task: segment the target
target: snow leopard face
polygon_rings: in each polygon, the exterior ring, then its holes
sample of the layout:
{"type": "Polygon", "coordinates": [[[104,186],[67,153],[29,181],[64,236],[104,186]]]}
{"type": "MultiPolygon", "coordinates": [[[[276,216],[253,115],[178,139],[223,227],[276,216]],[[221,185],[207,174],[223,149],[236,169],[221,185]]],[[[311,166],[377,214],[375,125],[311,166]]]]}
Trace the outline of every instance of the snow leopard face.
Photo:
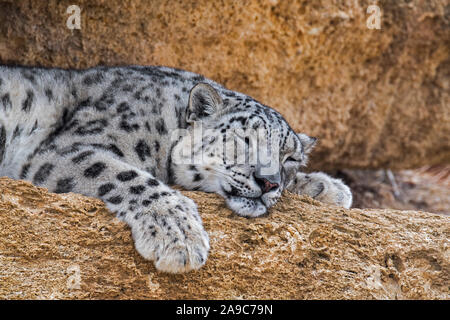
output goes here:
{"type": "Polygon", "coordinates": [[[281,115],[274,110],[257,102],[249,97],[231,92],[218,91],[206,83],[197,84],[191,91],[186,115],[187,129],[173,133],[175,143],[171,153],[171,172],[173,182],[191,190],[199,190],[218,193],[224,197],[229,208],[239,215],[253,217],[266,213],[268,208],[275,204],[281,195],[285,178],[306,164],[308,155],[317,140],[304,134],[296,134],[281,115]]]}

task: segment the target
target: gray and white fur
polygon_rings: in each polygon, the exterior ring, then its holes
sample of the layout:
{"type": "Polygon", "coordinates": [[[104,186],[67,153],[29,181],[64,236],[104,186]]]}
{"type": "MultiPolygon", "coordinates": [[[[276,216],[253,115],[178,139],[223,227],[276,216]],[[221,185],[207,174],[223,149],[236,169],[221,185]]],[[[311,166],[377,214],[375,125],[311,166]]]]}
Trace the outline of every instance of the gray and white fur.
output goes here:
{"type": "Polygon", "coordinates": [[[229,90],[203,76],[189,72],[165,67],[99,67],[83,70],[71,70],[0,66],[0,176],[26,180],[57,193],[74,192],[99,198],[105,202],[108,208],[131,227],[136,249],[144,258],[154,261],[157,270],[176,273],[200,268],[206,262],[209,249],[209,240],[194,202],[168,185],[177,184],[189,190],[201,190],[220,194],[235,213],[248,217],[261,216],[278,200],[290,176],[306,164],[308,154],[316,140],[304,134],[296,134],[278,112],[241,93],[229,90]],[[246,152],[257,153],[259,148],[248,148],[256,129],[263,133],[260,141],[268,141],[276,136],[278,143],[276,152],[271,152],[267,157],[277,163],[275,172],[265,174],[261,163],[235,163],[227,158],[231,147],[223,147],[223,143],[231,139],[227,132],[238,128],[245,137],[237,140],[246,152]],[[192,155],[199,153],[204,155],[202,162],[194,161],[192,155]],[[193,143],[190,134],[200,134],[200,140],[193,143]],[[200,124],[206,130],[197,130],[200,124]],[[177,136],[180,130],[187,134],[177,136]]]}

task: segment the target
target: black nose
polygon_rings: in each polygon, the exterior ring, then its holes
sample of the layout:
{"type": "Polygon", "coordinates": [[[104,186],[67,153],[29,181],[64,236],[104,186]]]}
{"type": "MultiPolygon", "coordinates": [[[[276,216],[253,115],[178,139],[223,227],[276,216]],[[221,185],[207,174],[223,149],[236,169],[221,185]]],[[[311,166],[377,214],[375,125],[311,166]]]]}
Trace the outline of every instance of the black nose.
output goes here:
{"type": "Polygon", "coordinates": [[[265,178],[259,178],[255,176],[255,180],[260,187],[263,193],[267,193],[271,191],[272,190],[276,189],[280,186],[278,185],[280,184],[272,182],[265,178]]]}

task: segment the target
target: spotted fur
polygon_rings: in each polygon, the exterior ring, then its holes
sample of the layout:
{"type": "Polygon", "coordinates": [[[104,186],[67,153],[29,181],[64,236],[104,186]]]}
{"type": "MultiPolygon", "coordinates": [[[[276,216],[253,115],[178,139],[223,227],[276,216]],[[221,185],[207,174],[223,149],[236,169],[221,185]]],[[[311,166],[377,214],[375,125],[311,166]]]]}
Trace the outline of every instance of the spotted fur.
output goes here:
{"type": "Polygon", "coordinates": [[[325,203],[346,208],[350,208],[352,204],[352,194],[348,186],[347,186],[339,179],[333,178],[321,172],[315,172],[307,174],[300,172],[296,172],[294,177],[288,180],[285,188],[291,192],[306,195],[325,203]]]}
{"type": "Polygon", "coordinates": [[[158,271],[181,272],[199,268],[205,263],[209,249],[209,240],[194,202],[168,186],[178,184],[189,190],[201,190],[221,194],[231,209],[239,215],[253,217],[264,214],[279,198],[290,172],[297,171],[306,164],[307,156],[316,140],[294,132],[279,113],[243,94],[229,90],[216,83],[197,74],[165,67],[100,67],[82,70],[46,69],[2,66],[0,70],[0,176],[26,180],[55,192],[74,192],[102,199],[110,210],[131,227],[136,249],[146,259],[153,260],[158,271]],[[235,161],[238,155],[252,158],[256,155],[257,161],[235,161]],[[270,152],[262,152],[261,144],[269,147],[270,152]]]}

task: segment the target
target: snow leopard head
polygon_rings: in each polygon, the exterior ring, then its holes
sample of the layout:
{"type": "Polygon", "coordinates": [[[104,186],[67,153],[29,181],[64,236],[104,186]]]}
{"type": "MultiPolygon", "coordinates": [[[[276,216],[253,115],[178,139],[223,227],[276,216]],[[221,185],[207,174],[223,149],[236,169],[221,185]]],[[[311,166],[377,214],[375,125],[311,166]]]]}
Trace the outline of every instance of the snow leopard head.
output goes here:
{"type": "Polygon", "coordinates": [[[262,215],[278,200],[283,190],[284,180],[306,164],[308,154],[316,143],[316,139],[304,134],[295,133],[284,118],[276,111],[256,101],[248,96],[204,83],[199,83],[191,89],[186,114],[187,129],[181,134],[177,133],[178,137],[171,153],[171,168],[174,182],[190,190],[199,190],[218,193],[224,197],[229,208],[239,215],[250,217],[262,215]]]}

